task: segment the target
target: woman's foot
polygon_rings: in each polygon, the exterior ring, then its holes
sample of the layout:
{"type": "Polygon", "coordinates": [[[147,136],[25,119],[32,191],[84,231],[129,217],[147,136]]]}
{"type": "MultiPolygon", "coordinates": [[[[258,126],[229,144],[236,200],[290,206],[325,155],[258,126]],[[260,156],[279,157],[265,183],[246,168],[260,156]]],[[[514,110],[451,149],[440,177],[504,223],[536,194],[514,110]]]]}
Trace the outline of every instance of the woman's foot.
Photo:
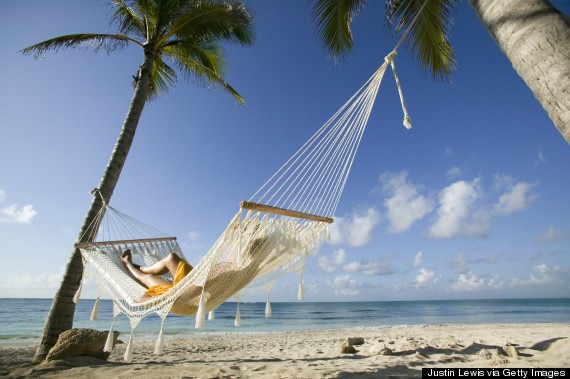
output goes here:
{"type": "Polygon", "coordinates": [[[130,249],[125,249],[121,257],[121,259],[128,270],[129,267],[133,267],[140,270],[140,266],[132,263],[132,254],[130,249]]]}

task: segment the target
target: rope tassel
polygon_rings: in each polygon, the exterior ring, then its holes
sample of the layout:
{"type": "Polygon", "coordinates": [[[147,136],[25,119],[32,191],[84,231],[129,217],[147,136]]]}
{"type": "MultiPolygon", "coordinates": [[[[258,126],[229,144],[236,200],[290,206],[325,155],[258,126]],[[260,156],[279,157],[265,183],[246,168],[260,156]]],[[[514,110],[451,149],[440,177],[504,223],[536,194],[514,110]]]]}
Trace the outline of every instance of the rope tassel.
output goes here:
{"type": "Polygon", "coordinates": [[[205,323],[205,303],[204,294],[204,290],[203,288],[202,293],[200,299],[198,310],[196,315],[196,319],[195,328],[203,328],[205,323]]]}
{"type": "Polygon", "coordinates": [[[77,304],[79,300],[81,295],[82,285],[83,282],[81,281],[77,290],[73,298],[73,302],[76,304],[77,304]]]}
{"type": "Polygon", "coordinates": [[[113,321],[107,337],[107,338],[103,351],[111,353],[114,347],[114,333],[113,329],[114,329],[115,318],[113,318],[113,321]]]}
{"type": "Polygon", "coordinates": [[[128,363],[130,363],[132,359],[133,343],[134,328],[131,332],[130,337],[124,356],[124,361],[128,363]]]}
{"type": "Polygon", "coordinates": [[[214,320],[214,312],[213,310],[209,312],[208,316],[208,320],[214,320]]]}
{"type": "Polygon", "coordinates": [[[90,320],[93,321],[97,319],[99,306],[99,297],[97,297],[96,302],[95,301],[94,307],[92,311],[90,320]]]}
{"type": "Polygon", "coordinates": [[[164,326],[164,318],[161,325],[161,327],[160,332],[158,337],[157,342],[155,346],[154,354],[157,355],[161,355],[163,351],[164,338],[163,334],[164,326]]]}
{"type": "Polygon", "coordinates": [[[302,276],[300,276],[299,285],[298,296],[298,300],[304,300],[304,296],[303,283],[302,276]]]}
{"type": "Polygon", "coordinates": [[[267,299],[265,311],[265,316],[266,318],[270,318],[272,315],[271,305],[270,303],[269,296],[268,294],[267,299]]]}
{"type": "Polygon", "coordinates": [[[407,110],[403,95],[403,93],[399,79],[396,70],[395,65],[393,60],[390,61],[392,62],[390,62],[397,86],[401,102],[402,108],[404,115],[404,119],[403,124],[407,129],[411,129],[412,125],[411,124],[411,120],[407,110]]]}
{"type": "Polygon", "coordinates": [[[240,327],[241,325],[241,319],[240,314],[239,301],[238,303],[236,315],[235,321],[234,323],[235,327],[240,327]]]}

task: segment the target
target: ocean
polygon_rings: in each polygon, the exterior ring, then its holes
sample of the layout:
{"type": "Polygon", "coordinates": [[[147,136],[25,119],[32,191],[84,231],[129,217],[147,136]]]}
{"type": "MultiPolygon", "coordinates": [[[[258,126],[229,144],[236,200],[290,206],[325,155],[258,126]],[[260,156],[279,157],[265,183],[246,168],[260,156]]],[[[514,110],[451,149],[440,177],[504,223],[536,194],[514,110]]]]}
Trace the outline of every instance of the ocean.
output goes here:
{"type": "MultiPolygon", "coordinates": [[[[240,303],[241,327],[234,326],[237,303],[225,302],[215,312],[214,320],[207,320],[204,329],[194,329],[195,318],[178,316],[171,314],[167,317],[164,332],[165,338],[195,337],[233,333],[249,333],[379,327],[393,327],[413,325],[517,323],[570,323],[570,299],[495,299],[489,300],[390,301],[368,302],[271,302],[272,318],[265,319],[265,303],[240,303]]],[[[47,315],[51,305],[51,299],[0,299],[0,345],[37,344],[47,315]]],[[[109,331],[112,321],[112,300],[101,300],[97,320],[89,321],[95,300],[83,299],[76,306],[74,328],[90,328],[109,331]]],[[[159,332],[161,323],[159,316],[151,315],[142,320],[135,331],[135,340],[155,340],[159,332]]],[[[122,313],[117,318],[114,329],[124,336],[130,334],[130,323],[122,313]]]]}

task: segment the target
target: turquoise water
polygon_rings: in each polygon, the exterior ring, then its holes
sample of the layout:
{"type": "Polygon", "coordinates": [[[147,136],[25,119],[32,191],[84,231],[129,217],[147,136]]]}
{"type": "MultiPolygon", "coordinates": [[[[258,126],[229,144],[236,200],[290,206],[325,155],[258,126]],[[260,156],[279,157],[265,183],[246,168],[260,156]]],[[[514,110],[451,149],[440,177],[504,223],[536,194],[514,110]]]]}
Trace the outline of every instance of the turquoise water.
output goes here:
{"type": "MultiPolygon", "coordinates": [[[[240,303],[241,327],[235,329],[234,324],[237,303],[226,302],[215,311],[215,320],[207,321],[204,329],[194,329],[195,318],[170,315],[166,319],[165,338],[201,336],[212,334],[269,332],[290,331],[409,325],[511,323],[570,323],[570,299],[500,299],[496,300],[403,301],[375,302],[314,302],[272,303],[272,318],[265,319],[265,303],[240,303]]],[[[51,299],[0,299],[0,344],[30,344],[37,343],[51,304],[51,299]]],[[[112,322],[112,301],[100,300],[98,320],[89,321],[94,301],[87,299],[79,302],[76,308],[74,326],[108,331],[112,322]]],[[[155,314],[142,319],[134,334],[137,340],[155,339],[159,332],[160,320],[155,314]]],[[[129,320],[121,313],[114,326],[123,335],[130,333],[129,320]]]]}

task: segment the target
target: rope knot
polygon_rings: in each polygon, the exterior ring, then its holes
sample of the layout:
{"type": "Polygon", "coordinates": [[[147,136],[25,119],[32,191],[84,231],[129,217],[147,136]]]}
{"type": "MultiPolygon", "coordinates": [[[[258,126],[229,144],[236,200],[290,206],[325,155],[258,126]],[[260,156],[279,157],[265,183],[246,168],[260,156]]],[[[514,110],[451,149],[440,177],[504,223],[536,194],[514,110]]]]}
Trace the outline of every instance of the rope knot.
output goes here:
{"type": "Polygon", "coordinates": [[[102,191],[98,188],[94,188],[88,193],[93,196],[94,196],[98,194],[105,205],[107,205],[107,202],[104,197],[102,191]]]}
{"type": "Polygon", "coordinates": [[[394,60],[396,55],[397,55],[397,51],[395,50],[392,51],[392,52],[385,57],[385,62],[390,63],[394,60]]]}

